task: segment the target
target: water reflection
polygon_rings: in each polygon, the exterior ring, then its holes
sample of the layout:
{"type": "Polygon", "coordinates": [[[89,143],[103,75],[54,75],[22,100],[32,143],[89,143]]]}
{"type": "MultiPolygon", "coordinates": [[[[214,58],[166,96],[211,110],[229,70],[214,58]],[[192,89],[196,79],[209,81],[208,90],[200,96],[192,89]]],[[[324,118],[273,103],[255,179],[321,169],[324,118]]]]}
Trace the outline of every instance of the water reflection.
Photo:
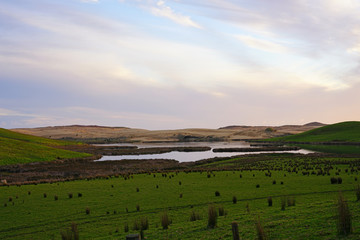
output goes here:
{"type": "MultiPolygon", "coordinates": [[[[198,152],[179,152],[175,151],[167,153],[157,154],[130,155],[104,156],[97,161],[103,161],[131,159],[172,159],[176,160],[180,162],[188,162],[217,157],[229,157],[239,155],[252,154],[286,152],[287,153],[299,153],[304,154],[313,153],[313,151],[303,149],[299,149],[301,150],[285,151],[256,152],[246,153],[248,152],[233,152],[227,153],[221,152],[215,153],[211,151],[213,150],[208,151],[198,152]]],[[[137,146],[138,148],[171,147],[191,147],[208,146],[212,148],[249,148],[250,144],[246,142],[183,142],[179,143],[178,142],[174,143],[150,143],[128,144],[103,144],[97,146],[137,146]]]]}

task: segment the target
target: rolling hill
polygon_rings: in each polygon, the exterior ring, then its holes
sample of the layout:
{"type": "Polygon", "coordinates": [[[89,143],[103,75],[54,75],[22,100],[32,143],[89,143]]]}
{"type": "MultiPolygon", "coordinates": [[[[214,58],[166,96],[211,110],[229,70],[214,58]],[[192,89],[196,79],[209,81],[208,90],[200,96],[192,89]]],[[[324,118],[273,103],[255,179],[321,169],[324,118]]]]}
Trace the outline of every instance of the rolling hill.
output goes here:
{"type": "Polygon", "coordinates": [[[78,144],[80,143],[67,142],[49,139],[18,133],[8,130],[0,128],[0,165],[4,165],[26,163],[32,162],[47,161],[51,161],[59,159],[79,158],[91,156],[90,154],[75,152],[57,148],[56,147],[78,144]]]}
{"type": "Polygon", "coordinates": [[[305,132],[293,135],[269,139],[269,141],[294,142],[307,142],[311,143],[318,142],[330,142],[334,143],[355,142],[360,142],[360,122],[356,121],[351,121],[347,122],[343,122],[325,126],[307,131],[305,132]]]}

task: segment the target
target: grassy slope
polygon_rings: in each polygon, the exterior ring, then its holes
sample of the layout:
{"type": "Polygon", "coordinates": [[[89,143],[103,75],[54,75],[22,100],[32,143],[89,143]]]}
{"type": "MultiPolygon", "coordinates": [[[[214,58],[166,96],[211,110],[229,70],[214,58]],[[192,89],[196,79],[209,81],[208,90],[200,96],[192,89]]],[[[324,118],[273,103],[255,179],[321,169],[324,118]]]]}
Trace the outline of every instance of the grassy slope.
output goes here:
{"type": "Polygon", "coordinates": [[[44,138],[27,135],[14,132],[4,129],[0,129],[0,165],[4,165],[13,164],[34,162],[41,161],[50,161],[58,159],[77,158],[83,157],[90,156],[89,154],[74,152],[66,150],[54,148],[54,147],[59,146],[64,146],[72,144],[79,144],[70,142],[53,140],[44,138]]]}
{"type": "Polygon", "coordinates": [[[276,138],[269,139],[269,141],[273,141],[296,142],[360,142],[360,122],[352,121],[350,122],[343,122],[331,125],[329,125],[302,133],[294,135],[276,138]]]}
{"type": "Polygon", "coordinates": [[[134,220],[147,216],[150,226],[144,235],[150,239],[231,239],[231,222],[238,221],[241,239],[256,239],[254,220],[259,216],[265,229],[273,239],[336,239],[335,199],[339,190],[343,190],[353,216],[354,233],[346,239],[360,239],[360,208],[353,191],[357,174],[344,173],[345,165],[337,165],[330,171],[331,176],[335,176],[336,167],[343,169],[337,177],[342,177],[343,184],[330,185],[330,176],[303,175],[284,171],[272,171],[272,177],[266,177],[263,171],[214,172],[215,176],[208,178],[206,173],[180,173],[171,178],[165,178],[158,174],[154,177],[147,174],[137,175],[127,180],[120,178],[113,178],[98,180],[66,182],[62,183],[4,187],[0,187],[0,214],[2,218],[0,233],[3,239],[60,239],[60,231],[75,221],[78,225],[81,239],[125,239],[126,234],[139,232],[132,230],[134,220]],[[214,203],[218,206],[222,205],[229,214],[225,217],[218,217],[218,227],[214,229],[207,229],[207,208],[209,203],[214,203]],[[280,208],[280,199],[282,195],[296,195],[296,206],[288,207],[282,212],[280,208]],[[160,215],[166,209],[173,221],[168,230],[161,230],[160,215]],[[203,217],[200,221],[189,222],[190,213],[194,209],[203,217]],[[268,208],[266,198],[273,196],[273,206],[268,208]],[[130,233],[123,232],[125,223],[129,223],[130,233]],[[232,196],[237,196],[238,200],[237,204],[232,203],[232,196]],[[92,211],[88,216],[84,213],[87,206],[92,211]],[[217,189],[221,194],[220,198],[213,195],[217,189]],[[245,211],[247,202],[250,207],[250,212],[245,211]],[[136,204],[140,205],[140,212],[136,211],[136,204]],[[74,197],[70,199],[67,193],[73,193],[74,197]],[[60,200],[54,201],[54,195],[58,196],[60,200]],[[43,198],[43,193],[47,193],[47,198],[43,198]],[[260,184],[260,188],[255,188],[256,184],[260,184]],[[274,179],[278,184],[271,184],[274,179]],[[76,196],[80,192],[82,197],[76,196]],[[141,191],[136,191],[137,186],[141,191]],[[12,202],[8,201],[12,196],[12,202]],[[124,211],[127,207],[129,212],[124,211]],[[183,197],[179,198],[181,192],[183,197]]]}

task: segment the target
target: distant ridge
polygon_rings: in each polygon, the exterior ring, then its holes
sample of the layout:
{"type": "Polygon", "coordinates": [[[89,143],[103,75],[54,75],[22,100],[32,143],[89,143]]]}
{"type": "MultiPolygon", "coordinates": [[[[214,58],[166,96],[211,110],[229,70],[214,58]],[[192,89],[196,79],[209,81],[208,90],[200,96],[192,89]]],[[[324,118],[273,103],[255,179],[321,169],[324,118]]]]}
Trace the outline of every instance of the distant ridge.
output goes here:
{"type": "MultiPolygon", "coordinates": [[[[320,127],[328,125],[323,123],[317,122],[311,122],[301,125],[290,125],[274,126],[275,128],[278,127],[297,127],[301,126],[312,127],[320,127]]],[[[219,130],[224,129],[229,129],[246,128],[250,128],[254,126],[238,125],[230,125],[228,126],[218,128],[219,130]]],[[[267,128],[269,126],[256,126],[259,127],[263,127],[267,128]]]]}
{"type": "Polygon", "coordinates": [[[328,125],[323,123],[317,122],[312,122],[302,125],[305,126],[315,126],[322,127],[320,126],[324,126],[328,125]]]}

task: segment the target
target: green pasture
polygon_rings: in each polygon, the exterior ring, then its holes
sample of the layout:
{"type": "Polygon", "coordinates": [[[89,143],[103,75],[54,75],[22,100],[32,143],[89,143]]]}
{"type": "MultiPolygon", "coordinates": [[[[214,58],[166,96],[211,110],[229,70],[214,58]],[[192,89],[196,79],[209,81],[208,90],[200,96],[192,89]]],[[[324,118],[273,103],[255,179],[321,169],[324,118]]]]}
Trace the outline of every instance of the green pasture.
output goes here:
{"type": "MultiPolygon", "coordinates": [[[[148,218],[149,228],[143,233],[147,239],[232,239],[231,224],[234,220],[239,223],[239,231],[242,239],[256,239],[255,220],[259,218],[267,234],[273,239],[338,239],[336,224],[336,198],[340,190],[348,201],[353,221],[353,234],[343,239],[360,239],[360,202],[356,201],[355,188],[360,181],[357,167],[359,163],[357,158],[341,159],[336,158],[320,159],[310,158],[306,160],[287,157],[264,161],[264,165],[254,164],[254,169],[276,167],[280,170],[245,170],[202,172],[187,172],[157,173],[152,173],[87,180],[73,181],[47,184],[0,187],[0,239],[61,239],[60,232],[70,226],[73,221],[78,225],[80,239],[124,239],[127,234],[140,232],[133,229],[134,222],[142,218],[148,218]],[[226,216],[218,216],[217,227],[213,229],[207,228],[207,212],[209,204],[214,204],[217,208],[223,207],[227,213],[226,216]],[[166,211],[173,222],[167,230],[161,229],[160,216],[166,211]],[[281,198],[286,196],[295,198],[296,204],[281,210],[280,204],[281,198]],[[201,216],[200,220],[190,221],[190,214],[194,210],[201,216]],[[342,178],[342,184],[330,184],[330,177],[342,178]],[[268,196],[273,198],[273,206],[269,207],[267,201],[268,196]],[[328,171],[329,175],[316,174],[320,169],[328,171]],[[127,223],[129,227],[129,233],[123,230],[127,223]],[[302,171],[309,171],[310,175],[304,175],[302,171]],[[232,200],[235,195],[237,199],[236,205],[232,200]],[[296,166],[296,171],[291,171],[290,167],[296,166]],[[220,196],[215,196],[215,191],[219,191],[220,196]],[[91,211],[86,215],[86,207],[91,211]],[[69,198],[69,192],[74,196],[69,198]],[[138,205],[140,210],[135,209],[138,205]]],[[[233,166],[236,170],[237,159],[217,162],[217,166],[233,166]]]]}

